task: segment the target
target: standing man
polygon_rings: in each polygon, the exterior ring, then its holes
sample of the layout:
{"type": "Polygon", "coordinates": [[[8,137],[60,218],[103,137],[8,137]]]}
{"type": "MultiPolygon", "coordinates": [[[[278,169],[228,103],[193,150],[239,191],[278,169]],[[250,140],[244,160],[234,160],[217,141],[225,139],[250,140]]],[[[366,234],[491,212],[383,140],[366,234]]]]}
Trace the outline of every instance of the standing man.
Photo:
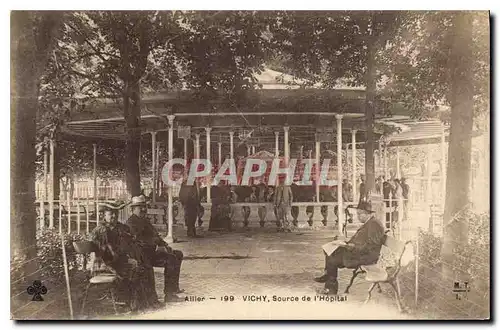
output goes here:
{"type": "Polygon", "coordinates": [[[365,175],[361,173],[360,177],[361,183],[360,181],[359,190],[359,204],[366,201],[367,199],[367,191],[365,179],[365,175]]]}
{"type": "Polygon", "coordinates": [[[280,224],[278,230],[279,231],[284,231],[291,232],[290,224],[287,217],[293,200],[293,196],[292,191],[290,186],[285,184],[285,178],[282,178],[279,186],[277,187],[274,200],[274,204],[277,210],[278,220],[280,224]]]}
{"type": "Polygon", "coordinates": [[[410,188],[407,182],[406,183],[406,178],[401,178],[401,186],[402,194],[404,209],[404,220],[407,220],[408,218],[408,212],[409,198],[410,188]]]}
{"type": "Polygon", "coordinates": [[[196,221],[199,213],[199,209],[201,205],[198,190],[196,184],[190,185],[187,184],[187,175],[184,179],[180,189],[179,195],[179,199],[182,204],[184,209],[185,221],[187,228],[187,237],[199,237],[196,233],[196,221]]]}
{"type": "Polygon", "coordinates": [[[132,210],[132,214],[126,223],[130,228],[130,232],[143,247],[143,254],[150,264],[155,267],[164,267],[164,302],[179,302],[184,300],[176,295],[182,292],[179,287],[179,281],[181,264],[183,259],[183,253],[178,250],[173,250],[159,235],[155,228],[146,217],[147,208],[146,207],[146,200],[145,196],[137,196],[132,198],[131,206],[132,210]]]}
{"type": "Polygon", "coordinates": [[[346,202],[352,202],[353,200],[353,189],[351,183],[346,179],[343,180],[342,189],[342,193],[343,201],[346,202]]]}
{"type": "Polygon", "coordinates": [[[321,293],[336,295],[338,292],[338,282],[337,280],[339,268],[355,268],[361,265],[371,265],[377,262],[380,255],[380,251],[385,239],[384,227],[375,217],[369,202],[364,202],[357,206],[358,212],[358,218],[363,224],[354,235],[352,238],[347,241],[336,239],[332,242],[328,243],[323,246],[323,250],[325,255],[325,274],[314,279],[316,282],[325,283],[325,286],[321,293]]]}

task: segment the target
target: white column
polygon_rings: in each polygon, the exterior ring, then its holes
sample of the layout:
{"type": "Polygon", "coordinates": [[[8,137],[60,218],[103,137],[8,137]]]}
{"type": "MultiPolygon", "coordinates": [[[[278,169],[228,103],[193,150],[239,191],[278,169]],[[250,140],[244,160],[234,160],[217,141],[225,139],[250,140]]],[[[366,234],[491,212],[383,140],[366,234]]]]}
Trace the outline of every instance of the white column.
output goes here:
{"type": "Polygon", "coordinates": [[[157,132],[152,131],[154,132],[151,132],[152,143],[152,147],[151,151],[152,153],[152,163],[151,167],[152,175],[152,194],[153,198],[152,200],[154,204],[156,201],[156,189],[155,185],[156,181],[156,136],[157,132]]]}
{"type": "Polygon", "coordinates": [[[387,142],[384,138],[383,154],[384,160],[383,164],[384,168],[384,175],[386,178],[387,179],[389,178],[388,165],[387,149],[388,147],[387,142]]]}
{"type": "Polygon", "coordinates": [[[275,133],[275,157],[279,157],[279,132],[275,131],[277,132],[273,132],[275,133]]]}
{"type": "Polygon", "coordinates": [[[302,158],[303,158],[303,151],[304,147],[302,144],[299,149],[299,157],[302,158]]]}
{"type": "Polygon", "coordinates": [[[351,132],[352,138],[352,179],[353,197],[353,201],[357,201],[358,200],[357,193],[357,165],[356,144],[356,130],[352,130],[351,132]]]}
{"type": "Polygon", "coordinates": [[[290,150],[289,141],[289,128],[290,127],[286,126],[282,129],[284,129],[284,149],[285,165],[288,166],[289,164],[289,159],[290,153],[289,155],[290,150]]]}
{"type": "Polygon", "coordinates": [[[308,152],[308,158],[311,159],[312,159],[312,150],[311,148],[308,152]]]}
{"type": "MultiPolygon", "coordinates": [[[[97,159],[96,161],[97,153],[97,144],[93,143],[93,174],[94,194],[94,202],[96,218],[96,225],[99,225],[99,218],[98,201],[98,197],[97,176],[97,159]]],[[[61,206],[61,200],[59,203],[60,203],[61,206]]],[[[62,219],[58,220],[61,221],[61,220],[62,219]]]]}
{"type": "Polygon", "coordinates": [[[44,148],[43,168],[43,172],[44,174],[43,178],[44,182],[42,191],[41,195],[40,210],[40,228],[44,228],[45,226],[45,202],[47,198],[48,194],[47,195],[48,187],[48,155],[47,144],[45,140],[43,148],[44,148]]]}
{"type": "Polygon", "coordinates": [[[50,138],[49,144],[50,142],[50,160],[49,164],[50,178],[49,201],[49,228],[53,228],[54,226],[54,157],[54,140],[50,138]]]}
{"type": "Polygon", "coordinates": [[[315,159],[315,165],[316,173],[315,177],[316,191],[316,202],[320,203],[320,169],[321,171],[320,162],[320,142],[316,140],[315,145],[315,159]]]}
{"type": "Polygon", "coordinates": [[[251,154],[251,146],[249,145],[247,145],[247,156],[250,156],[251,154]]]}
{"type": "MultiPolygon", "coordinates": [[[[441,179],[440,177],[441,185],[442,207],[444,211],[446,188],[446,150],[445,131],[445,127],[443,123],[441,123],[441,141],[440,145],[441,149],[441,179]]],[[[484,150],[485,153],[488,150],[484,150]]]]}
{"type": "Polygon", "coordinates": [[[252,145],[252,154],[255,154],[256,151],[254,150],[256,150],[255,145],[252,145]]]}
{"type": "Polygon", "coordinates": [[[183,139],[184,154],[184,158],[187,162],[187,143],[188,139],[186,138],[183,139]]]}
{"type": "Polygon", "coordinates": [[[155,172],[155,183],[156,190],[158,193],[159,194],[161,193],[160,186],[160,181],[158,175],[160,163],[160,153],[161,143],[159,140],[156,145],[156,153],[155,172]]]}
{"type": "Polygon", "coordinates": [[[426,196],[428,205],[432,204],[431,203],[432,197],[432,168],[431,170],[432,162],[432,145],[428,144],[427,147],[427,174],[427,192],[426,196]]]}
{"type": "MultiPolygon", "coordinates": [[[[166,242],[170,244],[175,241],[173,234],[173,189],[172,185],[168,185],[168,206],[167,213],[168,211],[167,217],[168,221],[167,236],[165,239],[166,242]]],[[[173,159],[173,127],[175,115],[168,115],[167,117],[169,122],[168,137],[168,158],[169,160],[173,159]]]]}
{"type": "MultiPolygon", "coordinates": [[[[378,163],[375,169],[375,173],[379,173],[378,175],[380,175],[380,169],[381,171],[382,165],[382,145],[380,140],[379,139],[378,154],[378,163]]],[[[387,178],[384,179],[387,180],[387,178]]],[[[377,174],[376,175],[377,178],[377,174]]]]}
{"type": "MultiPolygon", "coordinates": [[[[205,128],[206,132],[206,139],[207,143],[206,148],[206,156],[207,160],[211,161],[211,143],[210,134],[211,130],[210,126],[205,128]]],[[[207,178],[207,202],[211,204],[211,182],[212,178],[211,173],[211,171],[207,178]]]]}
{"type": "Polygon", "coordinates": [[[220,168],[222,164],[222,143],[220,142],[218,142],[218,168],[220,168]]]}
{"type": "Polygon", "coordinates": [[[196,137],[195,144],[195,158],[198,159],[200,158],[200,133],[196,133],[195,136],[196,137]]]}
{"type": "Polygon", "coordinates": [[[396,175],[398,179],[401,179],[401,173],[400,156],[399,148],[397,145],[396,148],[396,175]]]}
{"type": "Polygon", "coordinates": [[[48,174],[49,154],[47,148],[47,143],[45,140],[44,147],[44,168],[43,166],[44,172],[44,183],[43,196],[44,200],[46,200],[48,195],[48,174]]]}
{"type": "Polygon", "coordinates": [[[338,226],[338,231],[341,232],[341,225],[344,221],[344,216],[342,192],[342,178],[343,178],[342,159],[342,115],[338,114],[336,115],[337,129],[337,168],[338,186],[337,190],[338,192],[337,197],[338,195],[338,213],[339,219],[338,226]]]}
{"type": "Polygon", "coordinates": [[[234,132],[232,131],[229,132],[230,136],[230,158],[233,159],[234,159],[234,132]]]}

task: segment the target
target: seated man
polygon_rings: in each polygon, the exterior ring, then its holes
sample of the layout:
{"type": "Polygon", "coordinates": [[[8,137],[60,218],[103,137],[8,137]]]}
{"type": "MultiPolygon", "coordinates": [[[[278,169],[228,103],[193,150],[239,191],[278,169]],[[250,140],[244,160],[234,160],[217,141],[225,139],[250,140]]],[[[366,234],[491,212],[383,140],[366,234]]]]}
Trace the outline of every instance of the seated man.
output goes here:
{"type": "Polygon", "coordinates": [[[383,225],[375,218],[369,202],[361,202],[358,206],[358,218],[363,224],[354,235],[352,238],[347,241],[337,239],[330,243],[325,244],[323,248],[325,255],[325,265],[326,273],[323,275],[314,279],[316,282],[325,283],[324,290],[320,293],[337,295],[338,291],[338,282],[337,280],[339,268],[356,268],[357,266],[375,264],[380,256],[380,251],[385,239],[385,234],[383,225]]]}
{"type": "Polygon", "coordinates": [[[99,224],[91,233],[91,240],[98,248],[96,255],[119,276],[117,289],[118,296],[124,299],[132,310],[146,309],[150,307],[158,307],[159,303],[155,295],[148,294],[148,288],[154,287],[154,283],[148,283],[140,246],[135,242],[129,232],[129,227],[118,222],[116,212],[120,207],[106,204],[100,208],[104,213],[104,221],[99,224]]]}
{"type": "Polygon", "coordinates": [[[127,224],[130,228],[131,233],[142,246],[142,252],[149,265],[156,267],[164,267],[164,302],[178,302],[183,300],[175,294],[182,292],[179,288],[179,280],[181,264],[183,259],[183,255],[181,251],[172,249],[159,235],[156,229],[145,216],[147,211],[146,206],[146,200],[144,196],[137,196],[132,198],[131,208],[133,213],[128,220],[127,224]]]}

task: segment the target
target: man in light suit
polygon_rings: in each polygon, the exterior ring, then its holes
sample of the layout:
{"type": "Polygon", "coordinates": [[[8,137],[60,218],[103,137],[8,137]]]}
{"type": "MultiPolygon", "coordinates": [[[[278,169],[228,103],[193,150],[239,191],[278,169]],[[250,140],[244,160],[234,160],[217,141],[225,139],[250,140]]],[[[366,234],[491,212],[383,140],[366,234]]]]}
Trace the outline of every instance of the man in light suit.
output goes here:
{"type": "Polygon", "coordinates": [[[289,222],[287,217],[293,200],[293,196],[292,191],[290,186],[285,184],[285,179],[282,179],[279,186],[277,188],[274,197],[274,204],[276,208],[278,220],[280,225],[279,226],[278,231],[286,231],[290,232],[291,230],[289,222]]]}

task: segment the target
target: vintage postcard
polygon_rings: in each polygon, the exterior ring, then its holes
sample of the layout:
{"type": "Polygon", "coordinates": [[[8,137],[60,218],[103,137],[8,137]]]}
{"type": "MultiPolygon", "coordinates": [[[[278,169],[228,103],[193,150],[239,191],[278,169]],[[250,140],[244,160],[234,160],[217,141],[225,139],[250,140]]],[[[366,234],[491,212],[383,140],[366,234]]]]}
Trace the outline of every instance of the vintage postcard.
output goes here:
{"type": "Polygon", "coordinates": [[[140,320],[368,320],[490,319],[490,12],[463,11],[11,11],[11,231],[10,304],[12,320],[140,320]]]}

